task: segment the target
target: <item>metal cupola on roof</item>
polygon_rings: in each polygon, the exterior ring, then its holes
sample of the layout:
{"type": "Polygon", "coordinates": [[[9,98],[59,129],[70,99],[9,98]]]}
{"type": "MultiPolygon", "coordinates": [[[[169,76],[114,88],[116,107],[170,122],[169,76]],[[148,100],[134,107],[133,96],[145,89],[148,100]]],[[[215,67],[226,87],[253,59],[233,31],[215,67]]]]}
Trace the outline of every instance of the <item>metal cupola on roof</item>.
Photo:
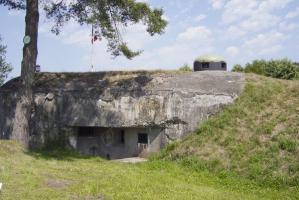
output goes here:
{"type": "Polygon", "coordinates": [[[227,64],[224,58],[220,56],[210,55],[205,55],[198,57],[194,62],[194,71],[214,70],[219,70],[226,71],[227,69],[227,64]]]}

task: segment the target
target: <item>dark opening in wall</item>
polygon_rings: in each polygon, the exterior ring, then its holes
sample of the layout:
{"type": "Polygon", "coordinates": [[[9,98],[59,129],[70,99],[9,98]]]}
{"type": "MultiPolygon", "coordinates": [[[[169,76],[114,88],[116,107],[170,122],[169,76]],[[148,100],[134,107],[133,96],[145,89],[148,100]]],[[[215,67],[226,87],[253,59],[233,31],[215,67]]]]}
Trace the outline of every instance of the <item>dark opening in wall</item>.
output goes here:
{"type": "Polygon", "coordinates": [[[209,63],[208,62],[204,62],[203,64],[202,62],[202,68],[209,68],[209,63]]]}
{"type": "Polygon", "coordinates": [[[81,137],[95,137],[95,134],[94,127],[79,127],[78,130],[78,136],[81,137]]]}
{"type": "Polygon", "coordinates": [[[138,143],[143,144],[148,144],[148,134],[144,133],[138,133],[138,143]]]}
{"type": "Polygon", "coordinates": [[[226,69],[227,66],[226,63],[222,62],[221,65],[222,68],[225,69],[226,69]]]}
{"type": "Polygon", "coordinates": [[[120,136],[120,140],[121,144],[124,144],[125,142],[125,131],[123,130],[121,130],[120,136]]]}

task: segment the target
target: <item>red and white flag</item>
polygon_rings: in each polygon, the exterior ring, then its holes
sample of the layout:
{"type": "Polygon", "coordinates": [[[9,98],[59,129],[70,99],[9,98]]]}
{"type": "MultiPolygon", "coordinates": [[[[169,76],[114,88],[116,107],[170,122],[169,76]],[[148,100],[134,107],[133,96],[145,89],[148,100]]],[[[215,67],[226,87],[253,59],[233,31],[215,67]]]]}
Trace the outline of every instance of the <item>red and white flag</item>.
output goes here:
{"type": "Polygon", "coordinates": [[[100,42],[102,40],[101,35],[99,29],[99,27],[95,25],[92,25],[92,36],[91,41],[92,45],[95,41],[99,40],[100,42]]]}

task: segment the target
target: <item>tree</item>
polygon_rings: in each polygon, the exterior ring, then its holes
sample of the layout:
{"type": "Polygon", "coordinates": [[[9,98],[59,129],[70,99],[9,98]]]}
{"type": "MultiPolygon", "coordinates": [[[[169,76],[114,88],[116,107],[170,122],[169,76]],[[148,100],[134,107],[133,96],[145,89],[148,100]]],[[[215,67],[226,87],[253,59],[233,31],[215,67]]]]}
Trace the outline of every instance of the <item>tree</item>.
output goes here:
{"type": "Polygon", "coordinates": [[[186,71],[184,72],[192,71],[191,67],[187,64],[185,64],[179,68],[179,71],[186,71]]]}
{"type": "Polygon", "coordinates": [[[0,5],[6,6],[10,9],[26,10],[25,24],[25,34],[28,43],[24,43],[23,52],[22,68],[21,73],[22,87],[20,91],[20,98],[16,108],[15,121],[12,134],[12,139],[18,140],[26,146],[29,144],[31,111],[33,100],[34,71],[38,52],[37,47],[38,32],[39,12],[39,3],[45,12],[47,17],[55,22],[55,24],[52,29],[53,33],[58,34],[65,23],[73,20],[81,24],[94,25],[99,27],[102,36],[108,40],[108,50],[115,56],[125,55],[129,60],[141,53],[141,51],[132,51],[123,40],[119,30],[121,26],[127,27],[127,26],[141,22],[148,27],[146,31],[152,36],[156,34],[162,34],[168,22],[162,19],[163,9],[152,9],[147,3],[137,2],[134,0],[75,0],[71,1],[65,0],[54,1],[42,0],[0,0],[0,5]]]}
{"type": "Polygon", "coordinates": [[[239,64],[237,64],[233,66],[232,72],[244,72],[244,68],[239,64]]]}
{"type": "Polygon", "coordinates": [[[6,46],[2,45],[1,42],[2,40],[0,36],[0,86],[2,85],[7,77],[8,73],[12,71],[12,68],[10,64],[6,62],[6,56],[5,58],[6,50],[6,46]]]}

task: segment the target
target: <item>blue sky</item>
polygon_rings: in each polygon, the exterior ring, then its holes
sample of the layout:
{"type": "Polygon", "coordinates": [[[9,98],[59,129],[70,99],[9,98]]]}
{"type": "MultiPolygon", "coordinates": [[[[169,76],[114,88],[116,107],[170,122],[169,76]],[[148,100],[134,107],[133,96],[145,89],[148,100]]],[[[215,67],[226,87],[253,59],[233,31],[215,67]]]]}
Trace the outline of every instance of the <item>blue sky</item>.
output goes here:
{"type": "MultiPolygon", "coordinates": [[[[164,18],[170,21],[165,33],[161,36],[150,37],[142,25],[138,24],[126,29],[121,29],[130,47],[136,50],[143,49],[142,55],[130,61],[122,57],[114,59],[106,50],[106,41],[96,42],[93,46],[93,54],[91,54],[91,45],[90,41],[91,27],[77,25],[75,22],[71,22],[63,28],[62,32],[58,37],[50,33],[51,22],[44,19],[42,12],[39,27],[39,35],[38,46],[39,50],[38,61],[43,71],[90,71],[91,61],[91,55],[96,71],[115,70],[160,69],[175,69],[187,62],[190,66],[198,55],[213,54],[224,56],[228,62],[229,70],[236,63],[244,64],[253,60],[262,58],[266,59],[287,57],[299,62],[299,0],[173,0],[169,1],[163,0],[146,0],[152,7],[162,7],[165,12],[164,18]]],[[[7,47],[7,60],[15,67],[11,77],[19,76],[20,72],[20,65],[22,57],[22,40],[24,33],[24,12],[18,11],[9,11],[4,7],[0,7],[0,34],[7,47]]]]}

